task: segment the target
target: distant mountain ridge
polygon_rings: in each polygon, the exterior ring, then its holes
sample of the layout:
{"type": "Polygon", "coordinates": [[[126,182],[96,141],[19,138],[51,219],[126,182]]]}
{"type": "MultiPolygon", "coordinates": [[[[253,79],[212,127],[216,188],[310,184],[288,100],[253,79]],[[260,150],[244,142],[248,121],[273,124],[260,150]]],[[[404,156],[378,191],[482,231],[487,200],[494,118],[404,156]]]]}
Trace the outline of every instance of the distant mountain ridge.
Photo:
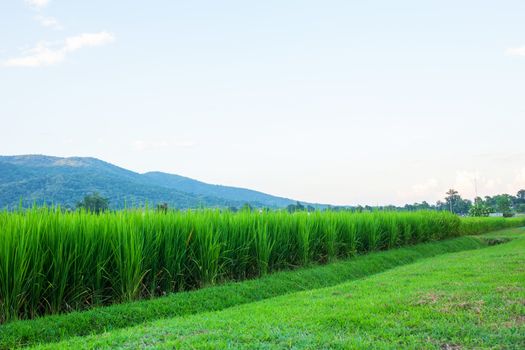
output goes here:
{"type": "Polygon", "coordinates": [[[24,206],[34,204],[59,204],[66,207],[72,207],[87,194],[97,192],[109,199],[111,208],[120,208],[133,206],[154,205],[165,202],[172,208],[222,207],[240,207],[246,203],[254,207],[282,208],[297,201],[271,195],[249,189],[209,184],[183,176],[159,172],[149,172],[142,174],[125,169],[96,158],[86,157],[56,157],[44,155],[18,155],[16,156],[0,156],[0,208],[12,208],[18,206],[21,201],[24,206]]]}

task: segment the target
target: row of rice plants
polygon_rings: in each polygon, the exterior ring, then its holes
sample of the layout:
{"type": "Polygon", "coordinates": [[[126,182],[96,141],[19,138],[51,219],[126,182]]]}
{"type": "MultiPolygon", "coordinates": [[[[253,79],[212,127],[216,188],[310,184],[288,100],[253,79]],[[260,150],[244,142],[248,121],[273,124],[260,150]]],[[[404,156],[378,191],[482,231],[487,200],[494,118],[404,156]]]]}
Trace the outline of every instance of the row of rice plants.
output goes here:
{"type": "Polygon", "coordinates": [[[525,217],[506,218],[500,217],[493,217],[489,218],[485,217],[464,217],[462,221],[460,233],[462,235],[474,235],[483,233],[489,231],[494,231],[503,229],[513,227],[525,226],[525,217]]]}
{"type": "Polygon", "coordinates": [[[356,254],[433,240],[443,239],[495,227],[486,219],[475,224],[476,228],[463,229],[459,218],[446,212],[421,212],[409,213],[387,212],[361,213],[336,212],[292,213],[276,211],[270,212],[245,212],[235,213],[210,210],[163,213],[149,210],[130,210],[97,214],[82,211],[66,212],[51,208],[34,208],[30,210],[15,212],[0,212],[0,322],[88,308],[93,306],[153,297],[182,290],[197,288],[227,280],[240,280],[264,275],[273,271],[346,258],[356,254]]]}

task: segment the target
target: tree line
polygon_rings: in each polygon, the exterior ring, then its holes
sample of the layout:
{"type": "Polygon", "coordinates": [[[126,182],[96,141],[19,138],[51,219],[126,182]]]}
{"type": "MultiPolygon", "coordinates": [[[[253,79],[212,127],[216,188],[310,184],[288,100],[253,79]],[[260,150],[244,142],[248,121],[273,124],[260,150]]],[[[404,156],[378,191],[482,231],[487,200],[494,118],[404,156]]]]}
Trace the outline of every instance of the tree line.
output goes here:
{"type": "MultiPolygon", "coordinates": [[[[458,215],[481,216],[488,216],[492,213],[499,213],[503,216],[508,217],[512,216],[516,213],[525,213],[525,189],[519,190],[515,196],[507,194],[500,194],[492,196],[476,197],[473,201],[462,198],[458,191],[451,189],[446,192],[444,199],[437,201],[434,205],[424,201],[420,203],[407,204],[403,206],[396,206],[392,205],[384,206],[325,206],[322,210],[364,212],[378,210],[403,211],[433,210],[440,211],[449,211],[458,215]]],[[[76,208],[78,209],[82,208],[92,212],[101,212],[109,209],[109,200],[97,193],[93,193],[85,196],[83,200],[77,203],[76,208]]],[[[314,211],[318,209],[311,205],[305,205],[298,202],[291,204],[285,208],[289,212],[314,211]]],[[[255,210],[250,204],[246,203],[241,208],[229,207],[228,210],[235,212],[237,211],[255,210]]],[[[168,203],[161,203],[156,206],[156,210],[165,212],[168,211],[168,203]]],[[[262,210],[271,210],[268,208],[262,208],[262,210]]]]}

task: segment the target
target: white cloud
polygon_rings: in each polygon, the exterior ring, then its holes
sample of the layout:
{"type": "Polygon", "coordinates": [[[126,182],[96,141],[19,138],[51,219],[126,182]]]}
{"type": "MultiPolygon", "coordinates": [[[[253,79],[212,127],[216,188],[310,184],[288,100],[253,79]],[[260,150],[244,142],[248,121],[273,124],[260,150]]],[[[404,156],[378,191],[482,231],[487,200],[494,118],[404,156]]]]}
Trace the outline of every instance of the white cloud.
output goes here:
{"type": "Polygon", "coordinates": [[[83,48],[86,47],[92,47],[105,45],[113,42],[115,38],[113,34],[103,31],[104,32],[92,33],[84,33],[77,36],[69,37],[64,40],[63,44],[58,46],[43,42],[38,43],[35,47],[27,51],[24,56],[10,59],[4,62],[4,66],[11,67],[36,67],[56,64],[62,62],[68,54],[83,48]]]}
{"type": "Polygon", "coordinates": [[[59,22],[53,17],[48,17],[40,15],[36,16],[35,15],[35,20],[45,27],[54,29],[59,30],[63,29],[63,28],[59,22]]]}
{"type": "Polygon", "coordinates": [[[430,179],[429,179],[423,183],[417,184],[413,186],[412,187],[412,194],[416,196],[424,196],[434,192],[437,188],[438,187],[438,183],[437,179],[433,178],[432,178],[430,179]]]}
{"type": "Polygon", "coordinates": [[[9,67],[36,67],[46,65],[50,65],[62,62],[66,54],[63,49],[54,50],[49,48],[45,43],[42,42],[37,44],[33,49],[27,50],[25,55],[21,57],[9,59],[4,62],[4,66],[9,67]]]}
{"type": "Polygon", "coordinates": [[[525,167],[523,167],[516,175],[511,188],[508,190],[511,192],[515,190],[516,191],[521,189],[525,189],[525,167]]]}
{"type": "Polygon", "coordinates": [[[503,184],[501,178],[488,178],[476,172],[463,170],[456,172],[456,179],[452,188],[458,191],[463,198],[474,199],[476,194],[481,197],[500,191],[501,193],[503,184]]]}
{"type": "Polygon", "coordinates": [[[116,39],[113,34],[106,32],[99,32],[97,33],[84,33],[77,36],[71,37],[66,38],[65,43],[65,49],[69,52],[74,51],[80,49],[84,47],[90,47],[99,46],[111,43],[116,39]]]}
{"type": "Polygon", "coordinates": [[[479,175],[477,172],[465,171],[457,171],[455,182],[452,188],[456,190],[465,198],[470,198],[475,197],[476,191],[476,184],[479,179],[479,175]]]}
{"type": "Polygon", "coordinates": [[[440,186],[439,181],[435,178],[430,178],[422,182],[415,184],[408,189],[401,190],[397,191],[397,196],[401,203],[416,202],[420,202],[424,201],[431,202],[438,199],[442,197],[442,189],[440,186]]]}
{"type": "Polygon", "coordinates": [[[505,51],[506,55],[513,56],[525,56],[525,45],[524,47],[510,48],[505,51]]]}
{"type": "Polygon", "coordinates": [[[25,0],[26,3],[33,8],[38,9],[44,8],[45,7],[49,4],[50,0],[25,0]]]}

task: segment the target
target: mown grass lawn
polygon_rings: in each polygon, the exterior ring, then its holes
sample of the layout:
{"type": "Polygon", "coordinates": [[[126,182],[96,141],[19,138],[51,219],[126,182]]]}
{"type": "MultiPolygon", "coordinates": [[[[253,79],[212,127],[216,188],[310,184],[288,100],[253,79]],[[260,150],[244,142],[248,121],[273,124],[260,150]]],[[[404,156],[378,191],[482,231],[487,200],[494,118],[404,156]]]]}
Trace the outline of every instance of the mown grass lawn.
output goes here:
{"type": "Polygon", "coordinates": [[[525,230],[520,229],[507,236],[500,232],[487,236],[493,238],[508,236],[513,239],[509,242],[481,249],[442,255],[418,261],[367,277],[330,287],[294,293],[213,312],[206,312],[150,322],[93,336],[73,338],[64,342],[42,345],[43,348],[183,348],[311,349],[335,348],[342,349],[525,349],[525,230]]]}

